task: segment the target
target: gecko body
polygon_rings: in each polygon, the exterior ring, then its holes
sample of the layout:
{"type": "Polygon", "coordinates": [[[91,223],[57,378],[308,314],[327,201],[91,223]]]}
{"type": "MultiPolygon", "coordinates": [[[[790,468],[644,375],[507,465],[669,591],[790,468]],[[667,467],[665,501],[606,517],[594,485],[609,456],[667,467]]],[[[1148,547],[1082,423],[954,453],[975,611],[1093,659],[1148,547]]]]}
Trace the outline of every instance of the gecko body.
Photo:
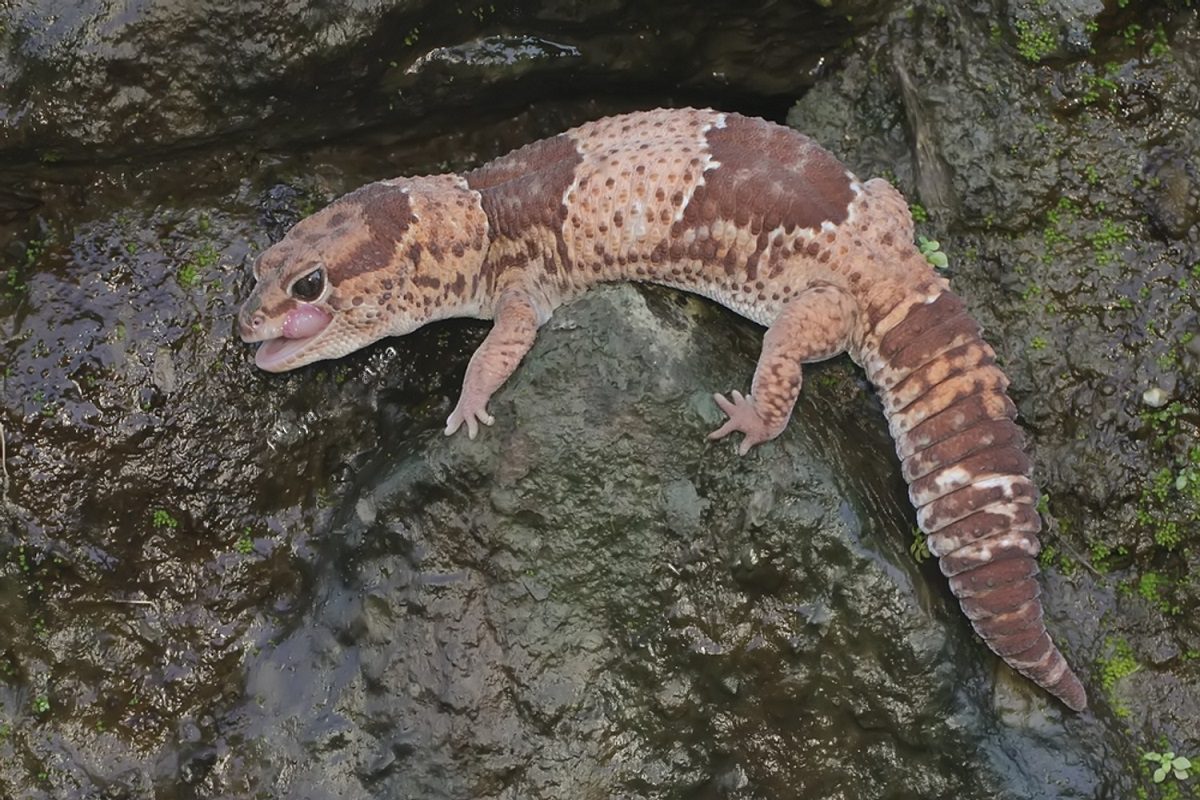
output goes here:
{"type": "Polygon", "coordinates": [[[913,244],[912,220],[902,195],[881,178],[861,182],[828,152],[796,131],[758,119],[708,110],[660,109],[605,118],[531,144],[469,172],[378,181],[351,193],[299,223],[255,262],[256,286],[240,312],[239,327],[243,340],[260,343],[255,360],[262,369],[280,371],[347,354],[383,337],[406,334],[438,318],[469,317],[495,320],[491,330],[470,361],[458,402],[447,422],[447,435],[464,426],[473,439],[480,424],[491,425],[487,401],[512,373],[555,308],[599,283],[630,280],[661,284],[703,295],[767,327],[750,394],[713,395],[728,419],[710,438],[741,432],[740,453],[777,436],[786,426],[801,387],[803,364],[848,352],[878,389],[922,531],[972,626],[996,654],[1076,711],[1086,707],[1086,694],[1043,625],[1037,560],[1040,525],[1030,467],[1004,377],[977,324],[913,244]]]}

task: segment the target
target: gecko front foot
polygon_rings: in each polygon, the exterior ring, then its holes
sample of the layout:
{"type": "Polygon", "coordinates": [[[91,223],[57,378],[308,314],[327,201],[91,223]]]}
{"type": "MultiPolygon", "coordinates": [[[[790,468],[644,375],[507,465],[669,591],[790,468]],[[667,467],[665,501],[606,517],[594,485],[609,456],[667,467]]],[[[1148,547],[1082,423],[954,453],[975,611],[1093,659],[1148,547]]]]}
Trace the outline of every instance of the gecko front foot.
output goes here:
{"type": "Polygon", "coordinates": [[[465,393],[460,398],[456,407],[448,418],[444,435],[449,436],[456,432],[465,422],[468,438],[473,440],[477,435],[480,423],[490,427],[494,422],[494,417],[486,411],[486,397],[482,402],[470,399],[465,393]]]}
{"type": "Polygon", "coordinates": [[[727,422],[708,436],[710,440],[721,439],[734,432],[743,432],[744,437],[738,448],[739,455],[744,455],[753,447],[776,437],[787,423],[785,419],[783,425],[772,425],[763,420],[752,397],[746,397],[736,390],[730,393],[732,402],[719,393],[713,395],[714,401],[729,418],[727,422]]]}

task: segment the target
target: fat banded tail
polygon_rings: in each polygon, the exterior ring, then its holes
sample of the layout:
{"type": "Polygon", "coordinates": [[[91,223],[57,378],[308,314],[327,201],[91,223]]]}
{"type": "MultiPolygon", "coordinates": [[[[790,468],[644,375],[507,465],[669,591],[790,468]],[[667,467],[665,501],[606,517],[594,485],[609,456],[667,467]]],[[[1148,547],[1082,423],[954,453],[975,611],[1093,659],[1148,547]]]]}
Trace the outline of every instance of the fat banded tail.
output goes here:
{"type": "Polygon", "coordinates": [[[1023,436],[1014,421],[1016,408],[1005,392],[1009,381],[995,364],[994,351],[980,338],[980,328],[954,293],[945,291],[917,304],[878,340],[878,351],[865,359],[870,379],[878,387],[921,530],[927,535],[927,544],[978,635],[1008,664],[1078,712],[1087,707],[1086,692],[1045,629],[1037,573],[1041,520],[1035,508],[1037,492],[1030,478],[1031,463],[1023,448],[1023,436]]]}

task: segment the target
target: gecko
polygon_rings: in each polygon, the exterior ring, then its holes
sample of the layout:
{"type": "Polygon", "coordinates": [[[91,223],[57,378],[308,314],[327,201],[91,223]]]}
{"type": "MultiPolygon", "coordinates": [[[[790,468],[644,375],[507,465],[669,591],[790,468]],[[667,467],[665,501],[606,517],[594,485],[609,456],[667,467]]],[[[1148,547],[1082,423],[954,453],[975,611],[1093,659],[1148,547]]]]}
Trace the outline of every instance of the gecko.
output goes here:
{"type": "Polygon", "coordinates": [[[790,127],[729,112],[686,108],[649,110],[607,117],[529,144],[468,172],[386,179],[358,188],[300,222],[254,261],[255,286],[238,314],[239,336],[257,345],[256,366],[274,373],[345,355],[385,337],[405,335],[431,322],[456,316],[492,320],[492,327],[468,363],[459,398],[445,425],[446,436],[464,428],[471,439],[494,421],[487,403],[514,371],[555,309],[600,282],[652,282],[704,296],[767,328],[749,392],[713,395],[726,420],[709,438],[740,434],[739,454],[776,437],[786,428],[801,388],[803,365],[847,352],[878,392],[920,530],[975,632],[1002,660],[1077,712],[1087,707],[1086,691],[1045,628],[1038,578],[1041,524],[1031,464],[1004,374],[966,306],[914,245],[912,216],[902,193],[880,177],[862,182],[827,150],[790,127]]]}

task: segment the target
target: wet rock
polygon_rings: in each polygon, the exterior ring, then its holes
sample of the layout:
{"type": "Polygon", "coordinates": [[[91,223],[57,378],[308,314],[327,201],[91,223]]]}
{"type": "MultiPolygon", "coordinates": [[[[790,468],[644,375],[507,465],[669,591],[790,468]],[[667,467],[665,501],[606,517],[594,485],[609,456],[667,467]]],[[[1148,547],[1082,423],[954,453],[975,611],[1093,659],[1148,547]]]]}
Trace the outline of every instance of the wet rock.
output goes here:
{"type": "MultiPolygon", "coordinates": [[[[247,662],[247,687],[267,703],[239,710],[226,735],[260,741],[264,752],[286,751],[296,769],[275,791],[304,787],[318,797],[363,790],[395,795],[553,798],[595,792],[608,796],[667,796],[682,784],[771,797],[837,783],[858,797],[912,785],[931,795],[979,796],[1012,790],[1012,764],[998,752],[964,772],[950,767],[981,744],[960,721],[986,713],[994,664],[951,606],[939,576],[879,547],[903,533],[871,504],[844,498],[817,443],[864,408],[818,409],[819,393],[803,404],[781,440],[740,460],[729,446],[705,442],[716,407],[701,415],[683,412],[696,389],[742,385],[749,377],[756,349],[749,337],[732,364],[712,328],[753,328],[696,300],[664,304],[633,287],[598,290],[559,312],[510,383],[492,401],[497,422],[476,441],[441,436],[436,415],[418,433],[385,436],[375,457],[362,467],[349,497],[370,498],[378,513],[366,520],[352,505],[336,511],[325,533],[313,600],[289,634],[247,662]],[[846,762],[852,730],[876,730],[872,758],[846,762]],[[318,739],[280,737],[270,728],[283,712],[298,731],[330,730],[318,739]],[[775,499],[754,525],[750,505],[764,483],[775,499]],[[772,561],[777,573],[761,581],[745,559],[753,551],[754,567],[772,561]],[[408,747],[398,755],[387,742],[390,731],[403,731],[408,747]],[[358,752],[367,760],[352,773],[341,766],[358,752]],[[404,537],[380,536],[383,527],[403,523],[404,537]],[[431,573],[458,576],[450,582],[415,579],[431,573]],[[793,646],[800,631],[812,631],[810,645],[793,646]],[[491,502],[497,485],[509,498],[502,506],[491,502]],[[815,629],[811,608],[826,609],[815,629]]],[[[1019,680],[1009,690],[1043,711],[1044,729],[1073,760],[1090,758],[1065,729],[1076,720],[1019,680]]],[[[262,781],[258,767],[228,764],[208,776],[213,790],[262,781]]],[[[1005,735],[1020,750],[1025,735],[1018,726],[1005,735]]]]}
{"type": "MultiPolygon", "coordinates": [[[[0,85],[7,89],[0,104],[0,151],[10,160],[49,164],[107,155],[143,154],[218,137],[245,137],[251,130],[258,145],[345,134],[354,128],[439,114],[450,125],[464,109],[519,109],[525,97],[576,96],[584,84],[599,92],[644,91],[649,74],[665,89],[704,96],[733,87],[766,103],[784,103],[811,82],[842,41],[871,23],[891,3],[868,0],[839,4],[838,14],[805,5],[783,6],[761,0],[733,8],[699,9],[689,3],[648,5],[535,2],[499,8],[494,4],[441,5],[423,0],[341,1],[320,6],[293,4],[281,8],[247,0],[211,7],[161,0],[117,10],[100,1],[67,6],[24,0],[0,8],[0,85]]],[[[26,203],[15,193],[0,208],[26,203]]]]}
{"type": "Polygon", "coordinates": [[[1162,234],[1172,239],[1185,239],[1200,220],[1200,173],[1193,162],[1184,154],[1163,151],[1152,153],[1145,170],[1148,182],[1147,208],[1153,223],[1162,234]]]}

